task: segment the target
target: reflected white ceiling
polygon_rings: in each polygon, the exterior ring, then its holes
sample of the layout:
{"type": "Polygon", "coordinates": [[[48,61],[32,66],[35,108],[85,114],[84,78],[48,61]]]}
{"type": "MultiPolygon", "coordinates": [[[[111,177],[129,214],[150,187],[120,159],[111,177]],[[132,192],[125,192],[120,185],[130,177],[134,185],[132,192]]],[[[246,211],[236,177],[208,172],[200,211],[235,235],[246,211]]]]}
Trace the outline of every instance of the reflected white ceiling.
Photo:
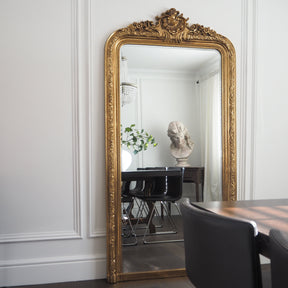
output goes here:
{"type": "Polygon", "coordinates": [[[144,45],[124,45],[121,49],[121,55],[127,58],[128,65],[128,69],[155,70],[170,70],[181,72],[188,72],[193,73],[207,65],[216,61],[220,61],[220,54],[217,50],[213,49],[188,48],[178,47],[152,46],[144,45]]]}

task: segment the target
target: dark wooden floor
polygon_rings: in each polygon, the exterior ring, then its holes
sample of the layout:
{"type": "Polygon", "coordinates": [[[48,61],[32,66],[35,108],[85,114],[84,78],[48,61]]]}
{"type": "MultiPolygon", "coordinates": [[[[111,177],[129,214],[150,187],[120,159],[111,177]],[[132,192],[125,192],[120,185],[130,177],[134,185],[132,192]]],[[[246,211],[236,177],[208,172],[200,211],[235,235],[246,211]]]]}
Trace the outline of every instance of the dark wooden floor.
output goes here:
{"type": "MultiPolygon", "coordinates": [[[[25,286],[9,287],[12,288],[137,288],[176,288],[174,287],[181,288],[196,288],[189,281],[187,277],[179,277],[177,278],[155,279],[151,280],[135,281],[131,281],[114,284],[108,284],[105,279],[88,281],[70,282],[63,283],[47,284],[39,285],[25,286]]],[[[263,284],[263,288],[271,288],[270,268],[270,264],[263,264],[262,267],[263,284]]],[[[210,288],[220,288],[215,286],[210,288]]]]}
{"type": "Polygon", "coordinates": [[[153,280],[133,281],[123,282],[115,284],[108,284],[105,279],[99,280],[88,281],[72,282],[61,283],[51,284],[40,285],[28,286],[24,286],[10,287],[13,288],[137,288],[176,288],[174,287],[181,288],[194,288],[194,286],[189,282],[188,278],[184,277],[179,277],[177,278],[157,279],[153,280]]]}
{"type": "MultiPolygon", "coordinates": [[[[122,268],[124,273],[129,272],[149,271],[158,270],[185,268],[184,242],[182,228],[182,222],[181,217],[177,216],[172,218],[177,226],[177,234],[168,234],[153,236],[146,236],[147,241],[163,240],[161,241],[174,240],[183,240],[180,242],[176,242],[153,244],[143,244],[143,237],[137,237],[137,245],[131,246],[122,246],[122,268]]],[[[167,220],[165,216],[160,222],[165,225],[161,228],[157,228],[157,232],[162,232],[169,230],[169,226],[166,222],[167,220]]],[[[139,229],[138,232],[143,234],[145,229],[139,229]]],[[[156,218],[153,223],[159,225],[156,218]]],[[[135,242],[135,237],[130,240],[135,242]]],[[[126,241],[130,239],[122,239],[126,241]]]]}

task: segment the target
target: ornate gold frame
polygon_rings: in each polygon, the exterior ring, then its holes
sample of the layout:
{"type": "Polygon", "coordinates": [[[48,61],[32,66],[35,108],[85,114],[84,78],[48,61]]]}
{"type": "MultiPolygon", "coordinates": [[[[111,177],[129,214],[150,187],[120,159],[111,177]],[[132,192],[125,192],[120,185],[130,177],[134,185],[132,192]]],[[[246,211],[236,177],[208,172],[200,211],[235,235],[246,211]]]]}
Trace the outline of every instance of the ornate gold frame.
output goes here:
{"type": "Polygon", "coordinates": [[[236,65],[235,50],[231,42],[225,37],[208,28],[198,24],[188,25],[188,18],[184,18],[176,9],[172,8],[156,18],[156,22],[148,21],[136,22],[125,28],[117,30],[108,38],[105,48],[105,128],[106,168],[107,246],[107,278],[110,283],[127,280],[185,275],[185,269],[141,272],[137,273],[121,273],[121,266],[121,205],[120,195],[121,187],[120,150],[120,108],[119,85],[119,55],[121,46],[125,44],[151,45],[183,47],[192,47],[216,49],[220,52],[222,61],[222,110],[223,180],[223,200],[236,200],[237,196],[236,137],[236,65]]]}

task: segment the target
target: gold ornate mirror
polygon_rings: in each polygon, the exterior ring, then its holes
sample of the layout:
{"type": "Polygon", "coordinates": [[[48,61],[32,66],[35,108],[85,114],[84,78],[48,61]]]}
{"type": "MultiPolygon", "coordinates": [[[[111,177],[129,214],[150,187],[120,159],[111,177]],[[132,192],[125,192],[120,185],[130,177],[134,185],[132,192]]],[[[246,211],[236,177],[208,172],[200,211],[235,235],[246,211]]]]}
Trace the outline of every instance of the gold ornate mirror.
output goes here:
{"type": "Polygon", "coordinates": [[[221,163],[221,200],[236,200],[237,194],[236,145],[236,74],[235,51],[231,42],[223,36],[208,28],[197,24],[189,25],[187,19],[175,9],[171,9],[156,18],[156,22],[146,21],[134,23],[125,28],[115,31],[106,42],[105,53],[105,105],[106,173],[107,237],[107,278],[110,283],[127,280],[149,278],[178,276],[185,275],[184,267],[170,269],[127,272],[123,270],[122,261],[121,218],[121,143],[120,138],[121,132],[120,128],[121,118],[120,77],[121,51],[126,51],[134,47],[146,47],[173,48],[173,52],[179,49],[182,56],[188,51],[194,49],[198,51],[215,51],[219,54],[220,78],[220,113],[221,163]]]}

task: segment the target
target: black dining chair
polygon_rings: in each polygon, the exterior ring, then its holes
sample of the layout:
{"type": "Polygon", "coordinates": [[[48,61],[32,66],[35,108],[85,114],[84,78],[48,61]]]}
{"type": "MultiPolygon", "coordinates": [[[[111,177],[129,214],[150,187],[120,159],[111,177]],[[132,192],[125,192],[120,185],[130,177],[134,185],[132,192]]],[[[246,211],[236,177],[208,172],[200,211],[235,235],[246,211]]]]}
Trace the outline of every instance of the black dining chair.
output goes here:
{"type": "Polygon", "coordinates": [[[272,288],[288,288],[288,234],[276,229],[271,229],[269,233],[270,241],[270,246],[271,268],[272,288]]]}
{"type": "MultiPolygon", "coordinates": [[[[147,237],[152,236],[170,234],[177,234],[177,226],[175,223],[171,214],[171,204],[175,205],[177,212],[181,213],[177,205],[177,201],[181,199],[182,195],[183,173],[184,173],[183,168],[177,167],[164,167],[164,169],[158,167],[154,169],[155,170],[164,170],[161,176],[150,177],[144,180],[144,187],[140,194],[135,194],[136,198],[142,199],[142,211],[144,210],[145,204],[149,206],[147,217],[148,219],[143,238],[143,243],[145,244],[183,241],[183,239],[161,239],[163,240],[155,239],[147,239],[147,237]],[[161,215],[163,220],[163,211],[171,229],[172,230],[160,231],[155,231],[151,232],[151,224],[155,215],[159,217],[160,214],[157,210],[157,203],[159,203],[162,210],[161,215]],[[172,174],[168,172],[173,172],[172,174]]],[[[151,167],[150,167],[142,170],[153,170],[151,167]]],[[[162,223],[160,226],[163,227],[162,223]]]]}
{"type": "Polygon", "coordinates": [[[230,288],[258,288],[262,287],[262,281],[260,261],[256,243],[257,228],[255,223],[251,222],[234,219],[216,214],[205,210],[187,202],[182,202],[180,206],[183,220],[185,256],[185,263],[187,274],[192,284],[199,288],[209,288],[213,287],[230,288]]]}
{"type": "Polygon", "coordinates": [[[121,232],[122,238],[122,245],[125,246],[137,245],[137,240],[136,235],[132,221],[132,211],[134,204],[134,196],[129,193],[130,189],[130,182],[128,181],[122,181],[121,194],[121,209],[122,234],[121,232]]]}

